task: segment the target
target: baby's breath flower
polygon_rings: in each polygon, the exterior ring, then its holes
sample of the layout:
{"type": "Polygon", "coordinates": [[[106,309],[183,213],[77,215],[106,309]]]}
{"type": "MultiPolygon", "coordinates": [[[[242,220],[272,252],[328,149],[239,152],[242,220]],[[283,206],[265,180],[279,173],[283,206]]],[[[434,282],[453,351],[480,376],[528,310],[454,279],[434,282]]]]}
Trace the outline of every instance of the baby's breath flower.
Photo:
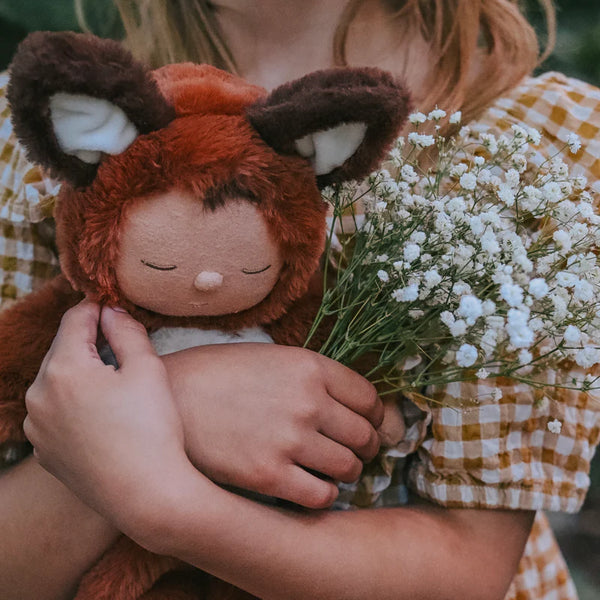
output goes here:
{"type": "Polygon", "coordinates": [[[462,113],[461,111],[457,111],[450,115],[449,119],[449,123],[452,124],[460,124],[460,123],[462,119],[462,113]]]}
{"type": "Polygon", "coordinates": [[[500,288],[500,294],[501,296],[509,306],[516,307],[520,306],[523,301],[523,290],[520,286],[513,284],[503,284],[500,288]]]}
{"type": "Polygon", "coordinates": [[[581,142],[579,136],[572,132],[567,139],[567,143],[569,147],[571,153],[577,154],[581,148],[581,142]]]}
{"type": "Polygon", "coordinates": [[[420,112],[415,112],[417,113],[413,113],[409,116],[409,120],[411,124],[415,125],[419,125],[425,123],[427,119],[426,115],[420,112]]]}
{"type": "Polygon", "coordinates": [[[553,420],[548,422],[547,424],[547,428],[551,433],[556,434],[560,434],[562,430],[562,424],[559,420],[555,419],[553,420]]]}
{"type": "Polygon", "coordinates": [[[600,349],[592,346],[587,346],[580,350],[579,350],[575,356],[575,361],[580,367],[588,369],[600,363],[600,349]]]}
{"type": "Polygon", "coordinates": [[[438,121],[446,117],[446,112],[436,107],[436,109],[430,112],[428,116],[428,119],[434,121],[438,121]]]}
{"type": "Polygon", "coordinates": [[[522,365],[527,365],[532,362],[533,358],[532,353],[529,351],[524,349],[519,352],[518,357],[519,363],[522,365]]]}
{"type": "Polygon", "coordinates": [[[475,190],[477,183],[477,177],[472,173],[464,173],[460,178],[460,183],[463,188],[467,190],[471,191],[475,190]]]}
{"type": "Polygon", "coordinates": [[[530,281],[529,288],[528,287],[529,292],[534,298],[539,299],[543,298],[547,295],[549,291],[549,287],[545,279],[541,278],[535,278],[530,281]]]}
{"type": "MultiPolygon", "coordinates": [[[[325,295],[326,313],[339,315],[324,352],[342,362],[358,360],[361,352],[379,353],[394,365],[413,364],[402,376],[402,386],[440,384],[473,377],[472,366],[480,380],[492,377],[518,377],[519,382],[535,384],[535,367],[556,369],[557,386],[588,390],[600,380],[562,379],[559,360],[570,359],[584,370],[600,363],[600,216],[593,193],[600,194],[600,184],[589,187],[584,177],[574,176],[560,154],[546,161],[530,148],[542,139],[538,131],[519,125],[498,137],[464,128],[449,141],[439,134],[426,135],[413,131],[405,142],[413,147],[403,150],[399,142],[391,154],[394,176],[383,168],[360,184],[347,183],[324,191],[324,197],[338,206],[335,215],[346,214],[359,197],[363,200],[366,214],[356,217],[357,234],[341,236],[329,264],[341,264],[342,275],[325,295]],[[432,165],[419,164],[412,150],[435,145],[438,151],[432,165]]],[[[437,108],[428,115],[416,113],[410,117],[416,129],[429,119],[438,130],[447,113],[437,108]]],[[[392,382],[399,374],[380,363],[376,369],[392,382]]],[[[568,144],[572,151],[580,151],[582,142],[570,135],[568,144]]],[[[490,393],[495,402],[503,398],[500,387],[490,393]]],[[[459,112],[448,117],[452,124],[460,123],[459,112]]]]}
{"type": "Polygon", "coordinates": [[[467,344],[463,344],[459,349],[456,354],[456,362],[458,366],[463,367],[469,367],[473,365],[477,361],[478,355],[477,349],[473,345],[467,344]]]}
{"type": "Polygon", "coordinates": [[[569,325],[565,330],[563,337],[566,343],[570,345],[574,345],[580,343],[581,339],[581,332],[578,328],[573,325],[569,325]]]}
{"type": "Polygon", "coordinates": [[[501,389],[497,387],[492,390],[491,396],[494,401],[498,401],[503,398],[503,393],[501,389]]]}
{"type": "Polygon", "coordinates": [[[473,325],[478,318],[483,315],[482,301],[477,297],[470,295],[466,295],[461,298],[457,312],[458,315],[464,318],[469,325],[473,325]]]}
{"type": "Polygon", "coordinates": [[[396,289],[392,294],[393,299],[397,302],[411,302],[417,299],[419,294],[419,288],[417,284],[412,284],[405,287],[396,289]]]}
{"type": "Polygon", "coordinates": [[[416,244],[410,243],[405,245],[403,252],[403,256],[405,261],[409,264],[413,262],[420,256],[421,250],[420,246],[416,244]]]}
{"type": "Polygon", "coordinates": [[[425,135],[419,134],[415,132],[408,133],[408,139],[411,144],[418,148],[424,148],[429,147],[435,144],[435,140],[433,136],[429,135],[425,135]]]}

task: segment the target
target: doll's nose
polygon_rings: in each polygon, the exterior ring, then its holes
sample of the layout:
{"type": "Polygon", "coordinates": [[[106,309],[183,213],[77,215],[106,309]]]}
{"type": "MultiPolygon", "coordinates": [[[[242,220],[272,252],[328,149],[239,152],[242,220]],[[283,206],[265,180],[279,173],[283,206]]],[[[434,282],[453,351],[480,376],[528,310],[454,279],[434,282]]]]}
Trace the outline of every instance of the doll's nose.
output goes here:
{"type": "Polygon", "coordinates": [[[210,291],[218,289],[222,285],[223,279],[223,275],[217,272],[207,271],[203,271],[197,275],[194,282],[194,286],[201,291],[210,291]]]}

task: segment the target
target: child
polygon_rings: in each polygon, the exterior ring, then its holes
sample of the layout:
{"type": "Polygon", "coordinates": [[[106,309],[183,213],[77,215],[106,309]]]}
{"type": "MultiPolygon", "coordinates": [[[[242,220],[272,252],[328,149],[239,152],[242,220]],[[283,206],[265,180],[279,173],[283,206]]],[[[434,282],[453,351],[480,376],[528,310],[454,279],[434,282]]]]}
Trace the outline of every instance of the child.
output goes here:
{"type": "MultiPolygon", "coordinates": [[[[0,544],[0,588],[7,597],[66,598],[79,577],[116,536],[116,527],[151,549],[178,556],[263,598],[502,598],[575,598],[574,590],[545,520],[538,516],[528,539],[533,510],[577,510],[588,486],[587,470],[598,436],[599,407],[588,398],[562,393],[544,407],[516,401],[515,391],[505,387],[501,411],[491,419],[489,405],[459,422],[454,412],[441,407],[420,411],[404,403],[408,431],[402,450],[412,456],[407,473],[412,488],[439,507],[423,504],[374,510],[301,514],[273,509],[223,491],[191,466],[183,450],[181,423],[165,378],[186,383],[175,390],[180,411],[185,412],[186,442],[196,465],[210,461],[213,449],[206,441],[203,414],[188,409],[200,403],[215,416],[223,398],[235,397],[237,385],[258,390],[248,404],[258,411],[274,398],[286,406],[306,406],[313,389],[332,375],[329,365],[305,353],[291,361],[279,348],[252,348],[245,376],[224,390],[228,366],[244,349],[198,350],[165,359],[166,373],[148,348],[147,340],[123,312],[102,310],[103,329],[124,366],[119,380],[82,350],[94,335],[100,308],[84,303],[69,314],[29,399],[28,432],[44,465],[107,520],[90,510],[28,458],[0,479],[0,519],[12,525],[0,544]],[[537,435],[549,416],[562,420],[563,436],[537,435]],[[146,430],[134,429],[122,414],[125,409],[145,416],[146,430]],[[281,382],[297,376],[297,396],[281,382]],[[42,533],[42,544],[31,542],[32,526],[42,533]],[[36,506],[32,497],[44,493],[44,506],[36,506]],[[31,575],[31,563],[43,565],[31,575]]],[[[484,0],[283,2],[224,0],[217,2],[123,3],[131,48],[155,61],[184,60],[188,49],[206,50],[190,57],[237,69],[248,80],[270,87],[334,62],[375,64],[399,74],[413,92],[416,105],[424,112],[436,106],[462,110],[464,122],[476,120],[478,127],[505,129],[516,121],[543,128],[549,140],[578,132],[587,142],[573,160],[588,176],[597,178],[600,150],[592,138],[600,120],[597,90],[554,74],[518,83],[538,61],[536,38],[513,2],[484,0]],[[143,18],[131,20],[125,7],[138,4],[143,18]]],[[[52,270],[54,258],[41,240],[40,222],[52,194],[51,185],[25,163],[18,149],[1,153],[10,166],[4,179],[6,256],[16,255],[21,261],[4,261],[16,274],[3,286],[4,294],[21,295],[52,270]],[[23,262],[25,249],[33,247],[34,261],[23,262]]],[[[313,482],[294,488],[281,457],[282,446],[261,445],[255,429],[242,430],[247,420],[236,412],[221,430],[232,441],[227,461],[202,473],[234,483],[254,465],[241,463],[248,456],[274,461],[270,481],[245,481],[245,487],[287,496],[300,504],[327,505],[334,497],[313,482]],[[234,445],[240,437],[248,447],[234,445]]],[[[293,436],[302,452],[310,433],[323,426],[324,415],[313,408],[308,427],[301,430],[295,417],[283,416],[279,429],[284,446],[293,436]]],[[[360,498],[349,498],[352,503],[375,501],[374,481],[366,480],[360,498]]],[[[391,485],[378,502],[399,505],[397,490],[391,485]]],[[[338,394],[346,400],[353,392],[345,376],[338,394]]],[[[373,426],[379,422],[377,403],[365,412],[373,426]]]]}

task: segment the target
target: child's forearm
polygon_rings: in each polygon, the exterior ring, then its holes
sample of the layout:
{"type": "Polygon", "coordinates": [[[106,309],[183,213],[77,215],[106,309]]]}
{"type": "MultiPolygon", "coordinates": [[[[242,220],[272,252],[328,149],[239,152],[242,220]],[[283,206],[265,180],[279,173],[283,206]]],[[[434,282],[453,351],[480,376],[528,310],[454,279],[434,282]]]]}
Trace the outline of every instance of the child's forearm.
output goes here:
{"type": "Polygon", "coordinates": [[[0,475],[0,596],[4,600],[65,600],[72,597],[77,583],[83,574],[115,540],[118,532],[96,513],[83,504],[60,482],[41,468],[33,458],[29,458],[6,472],[0,475]]]}
{"type": "Polygon", "coordinates": [[[264,599],[363,599],[394,600],[428,598],[437,600],[502,599],[515,573],[527,539],[532,519],[532,513],[467,510],[447,510],[428,506],[343,512],[297,513],[264,506],[226,492],[201,480],[179,486],[182,496],[168,499],[149,516],[148,525],[139,529],[153,532],[148,539],[144,534],[139,541],[154,550],[172,554],[239,586],[264,599]]]}

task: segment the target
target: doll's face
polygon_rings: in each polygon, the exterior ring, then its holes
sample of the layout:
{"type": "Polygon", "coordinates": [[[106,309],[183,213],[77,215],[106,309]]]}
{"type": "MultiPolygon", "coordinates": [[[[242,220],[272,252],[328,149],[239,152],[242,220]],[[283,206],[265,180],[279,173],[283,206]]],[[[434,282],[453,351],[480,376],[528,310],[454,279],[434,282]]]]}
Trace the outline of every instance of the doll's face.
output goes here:
{"type": "Polygon", "coordinates": [[[225,205],[212,210],[203,206],[202,202],[183,192],[173,191],[136,202],[127,213],[120,233],[119,256],[116,267],[117,280],[124,295],[136,305],[161,314],[175,316],[215,316],[235,313],[248,309],[262,301],[271,291],[278,279],[282,264],[278,247],[272,240],[265,221],[258,208],[246,199],[227,199],[225,205]]]}

